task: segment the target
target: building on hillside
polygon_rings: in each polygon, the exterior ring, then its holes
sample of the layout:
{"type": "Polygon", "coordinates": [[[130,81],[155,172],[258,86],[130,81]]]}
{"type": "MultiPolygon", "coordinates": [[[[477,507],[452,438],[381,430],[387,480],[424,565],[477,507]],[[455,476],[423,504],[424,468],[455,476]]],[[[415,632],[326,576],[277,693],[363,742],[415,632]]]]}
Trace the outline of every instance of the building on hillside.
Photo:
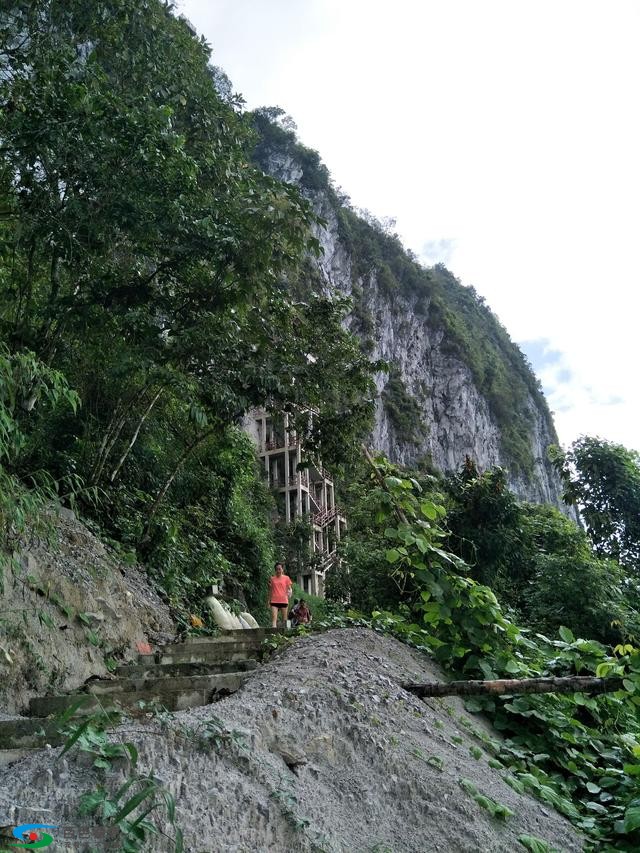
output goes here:
{"type": "MultiPolygon", "coordinates": [[[[275,494],[280,519],[291,525],[296,519],[306,519],[309,524],[309,549],[311,558],[308,565],[296,577],[292,577],[306,593],[323,596],[325,573],[337,562],[336,547],[346,529],[346,518],[336,504],[334,482],[330,473],[318,463],[310,462],[309,466],[299,470],[302,459],[302,446],[296,432],[289,427],[288,414],[276,417],[263,410],[257,409],[250,412],[244,423],[244,427],[255,443],[259,457],[262,462],[269,487],[275,494]]],[[[287,569],[290,574],[294,571],[289,565],[287,569]]]]}

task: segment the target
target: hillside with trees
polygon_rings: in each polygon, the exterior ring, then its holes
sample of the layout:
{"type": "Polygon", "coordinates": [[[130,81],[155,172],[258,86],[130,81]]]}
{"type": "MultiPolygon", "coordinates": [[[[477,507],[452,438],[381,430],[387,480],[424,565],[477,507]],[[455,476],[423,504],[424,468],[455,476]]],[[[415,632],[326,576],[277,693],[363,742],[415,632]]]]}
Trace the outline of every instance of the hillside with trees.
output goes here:
{"type": "Polygon", "coordinates": [[[385,438],[380,445],[393,461],[409,464],[423,463],[445,472],[460,466],[470,451],[484,467],[499,464],[506,469],[511,484],[524,498],[559,502],[559,482],[546,457],[546,447],[558,440],[542,388],[527,359],[475,288],[465,286],[443,265],[427,268],[401,244],[392,221],[381,221],[367,211],[355,209],[344,192],[336,188],[318,153],[298,142],[293,121],[280,108],[260,108],[251,115],[259,135],[254,151],[255,162],[263,169],[298,187],[325,223],[317,233],[326,252],[315,278],[318,285],[343,291],[352,298],[349,326],[359,336],[364,350],[387,359],[390,369],[387,377],[377,377],[383,406],[377,410],[376,421],[386,421],[394,439],[385,438]],[[473,431],[485,432],[480,443],[473,431]],[[464,373],[461,390],[456,374],[464,373]],[[466,400],[462,403],[456,397],[461,391],[466,400]]]}
{"type": "MultiPolygon", "coordinates": [[[[45,605],[74,616],[73,642],[88,643],[102,673],[113,665],[86,608],[52,600],[49,585],[35,586],[25,554],[32,545],[56,554],[56,508],[72,509],[92,534],[68,524],[68,547],[89,575],[98,568],[72,549],[86,537],[111,549],[99,571],[127,575],[123,565],[138,565],[153,595],[143,596],[150,626],[154,607],[184,636],[216,633],[203,599],[212,583],[222,583],[232,606],[252,609],[264,623],[266,583],[276,556],[305,560],[304,534],[274,529],[275,500],[257,466],[255,449],[240,424],[252,406],[288,413],[308,452],[338,473],[351,531],[341,544],[342,564],[327,580],[328,602],[314,602],[314,628],[367,628],[401,639],[456,678],[485,680],[585,675],[612,680],[603,694],[498,695],[466,700],[466,711],[482,715],[502,736],[488,742],[490,766],[515,791],[563,814],[588,838],[585,850],[640,850],[640,631],[639,556],[640,461],[636,452],[592,437],[545,455],[555,431],[540,388],[525,359],[481,298],[444,268],[423,269],[386,227],[350,209],[315,152],[301,147],[277,110],[247,114],[202,39],[161,0],[36,0],[2,7],[0,21],[0,570],[17,594],[0,613],[0,661],[5,668],[24,658],[40,668],[37,684],[60,682],[35,653],[28,626],[65,632],[70,626],[54,624],[45,605]],[[436,378],[431,386],[381,346],[403,321],[406,340],[428,341],[436,378]],[[485,459],[474,458],[450,431],[457,396],[479,414],[472,431],[489,448],[485,459]],[[552,475],[584,522],[581,527],[553,506],[528,501],[512,490],[545,478],[535,495],[547,494],[552,475]],[[350,264],[349,287],[328,287],[326,234],[350,264]],[[361,447],[380,433],[382,412],[399,456],[393,464],[361,447]],[[296,181],[273,176],[273,151],[283,152],[296,181]],[[450,450],[448,471],[419,449],[436,446],[450,450]],[[449,399],[436,384],[442,369],[459,384],[449,399]],[[402,305],[403,316],[381,309],[380,294],[402,305]]],[[[132,796],[136,821],[113,805],[101,781],[84,810],[125,831],[125,850],[144,849],[150,833],[143,796],[132,796]]],[[[97,770],[111,772],[111,760],[138,754],[81,725],[70,744],[98,756],[97,770]]],[[[279,830],[293,849],[304,823],[274,781],[270,795],[280,805],[279,830]]],[[[361,716],[357,696],[334,695],[341,715],[357,719],[362,742],[376,743],[374,711],[361,716]]],[[[509,821],[505,809],[461,780],[461,787],[493,820],[509,821]]],[[[208,748],[233,745],[233,735],[214,717],[208,720],[208,748]]],[[[524,850],[549,851],[546,842],[510,831],[524,850]]],[[[175,806],[154,778],[147,786],[175,819],[175,806]]],[[[323,656],[329,693],[332,675],[330,654],[323,656]]],[[[168,735],[161,715],[153,739],[168,735]]],[[[399,732],[383,746],[400,747],[399,732]]],[[[286,658],[295,672],[295,645],[286,658]]],[[[324,849],[318,837],[307,849],[324,849]]]]}

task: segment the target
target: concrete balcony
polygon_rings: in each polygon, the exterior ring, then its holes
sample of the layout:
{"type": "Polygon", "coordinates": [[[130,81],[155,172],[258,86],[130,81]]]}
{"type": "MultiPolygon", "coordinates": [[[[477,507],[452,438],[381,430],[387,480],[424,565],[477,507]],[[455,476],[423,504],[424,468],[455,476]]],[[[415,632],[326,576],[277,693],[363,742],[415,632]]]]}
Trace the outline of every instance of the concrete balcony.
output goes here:
{"type": "Polygon", "coordinates": [[[299,484],[307,489],[309,486],[309,480],[308,475],[305,471],[305,473],[300,473],[296,475],[290,477],[288,482],[290,486],[296,486],[299,484]]]}
{"type": "Polygon", "coordinates": [[[260,442],[259,447],[259,452],[261,453],[273,451],[283,451],[287,448],[296,448],[300,443],[296,433],[291,433],[287,433],[283,438],[282,436],[274,437],[264,442],[260,442]]]}

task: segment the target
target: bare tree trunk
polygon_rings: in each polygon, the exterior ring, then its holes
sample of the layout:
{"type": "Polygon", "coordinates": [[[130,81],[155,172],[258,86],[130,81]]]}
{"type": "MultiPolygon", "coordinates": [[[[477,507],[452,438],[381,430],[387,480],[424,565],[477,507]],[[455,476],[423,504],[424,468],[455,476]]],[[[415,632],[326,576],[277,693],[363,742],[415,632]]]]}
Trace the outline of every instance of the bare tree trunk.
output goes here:
{"type": "MultiPolygon", "coordinates": [[[[34,271],[34,263],[36,247],[35,240],[32,238],[29,248],[28,256],[26,281],[19,289],[19,297],[16,303],[14,319],[14,329],[18,329],[22,321],[23,309],[23,301],[25,305],[24,315],[27,319],[29,316],[30,306],[32,294],[34,271]]],[[[15,249],[14,251],[14,265],[15,263],[15,249]]]]}
{"type": "Polygon", "coordinates": [[[56,321],[54,314],[54,310],[58,297],[60,289],[60,257],[55,250],[50,263],[49,288],[49,292],[47,300],[47,311],[48,317],[41,331],[41,337],[44,343],[42,351],[43,360],[49,365],[51,365],[55,351],[55,343],[56,337],[54,329],[56,321]]]}
{"type": "Polygon", "coordinates": [[[108,424],[102,439],[93,468],[90,475],[90,481],[95,484],[96,480],[96,473],[105,451],[106,447],[121,411],[122,407],[122,401],[120,398],[116,404],[113,411],[112,416],[108,424]]]}
{"type": "Polygon", "coordinates": [[[138,424],[128,445],[110,476],[110,482],[113,483],[126,459],[136,442],[142,427],[148,416],[165,389],[161,388],[153,398],[139,420],[138,424]]]}
{"type": "Polygon", "coordinates": [[[427,697],[456,695],[460,696],[475,695],[516,695],[538,693],[598,693],[614,692],[623,688],[623,679],[619,677],[600,678],[587,676],[574,676],[572,677],[558,677],[496,680],[488,681],[473,680],[444,683],[439,682],[420,684],[412,682],[401,684],[404,689],[422,698],[427,697]]]}
{"type": "Polygon", "coordinates": [[[121,400],[119,400],[105,432],[96,460],[91,472],[90,479],[90,483],[93,485],[97,484],[102,474],[102,472],[113,446],[117,440],[126,422],[127,417],[125,403],[121,400]],[[121,413],[125,411],[124,415],[121,413]]]}
{"type": "Polygon", "coordinates": [[[100,446],[97,458],[90,476],[90,485],[97,485],[105,465],[128,419],[131,407],[135,405],[144,395],[151,384],[147,384],[127,398],[120,398],[117,403],[100,446]]]}

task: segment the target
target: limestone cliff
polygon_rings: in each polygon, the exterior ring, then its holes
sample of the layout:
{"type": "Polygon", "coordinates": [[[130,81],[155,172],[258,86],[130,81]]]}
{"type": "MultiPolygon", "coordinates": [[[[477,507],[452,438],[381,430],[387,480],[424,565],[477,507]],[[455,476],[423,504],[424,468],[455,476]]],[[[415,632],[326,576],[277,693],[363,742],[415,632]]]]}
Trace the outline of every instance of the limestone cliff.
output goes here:
{"type": "Polygon", "coordinates": [[[547,447],[558,441],[550,413],[538,382],[525,358],[481,298],[443,267],[424,269],[400,245],[398,239],[354,213],[339,196],[317,154],[296,143],[294,134],[258,115],[257,124],[262,140],[256,148],[256,159],[265,171],[287,182],[298,185],[324,223],[318,226],[316,235],[323,250],[312,272],[323,289],[348,294],[355,304],[347,323],[360,337],[373,358],[386,360],[392,369],[375,377],[379,394],[372,445],[396,462],[408,465],[422,463],[442,471],[458,469],[469,455],[482,470],[497,464],[507,468],[511,488],[523,499],[560,505],[560,483],[547,458],[547,447]]]}

